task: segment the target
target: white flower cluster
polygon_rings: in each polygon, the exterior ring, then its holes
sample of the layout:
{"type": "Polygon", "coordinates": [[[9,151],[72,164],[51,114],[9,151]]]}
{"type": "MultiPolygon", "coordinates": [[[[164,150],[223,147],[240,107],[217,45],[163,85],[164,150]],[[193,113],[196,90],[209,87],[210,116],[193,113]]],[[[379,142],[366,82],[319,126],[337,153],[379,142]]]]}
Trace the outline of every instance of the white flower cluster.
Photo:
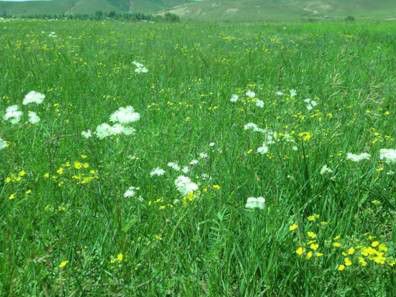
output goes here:
{"type": "Polygon", "coordinates": [[[5,149],[8,145],[8,143],[0,137],[0,150],[1,150],[5,149]]]}
{"type": "Polygon", "coordinates": [[[148,69],[142,64],[136,61],[133,61],[132,64],[134,64],[136,66],[135,71],[135,72],[139,74],[144,73],[148,73],[148,69]]]}
{"type": "Polygon", "coordinates": [[[264,209],[265,207],[265,198],[263,197],[248,197],[246,203],[245,208],[250,209],[264,209]]]}
{"type": "MultiPolygon", "coordinates": [[[[18,105],[12,105],[8,107],[7,106],[5,113],[4,117],[3,115],[3,120],[7,121],[14,125],[19,123],[21,120],[23,115],[23,111],[20,110],[18,105]]],[[[36,104],[38,105],[42,104],[45,98],[45,95],[35,91],[32,91],[25,95],[22,104],[25,106],[32,104],[36,104]]],[[[40,118],[35,111],[28,111],[28,122],[34,125],[40,122],[40,118]]]]}
{"type": "MultiPolygon", "coordinates": [[[[100,139],[104,139],[104,138],[116,135],[131,135],[135,133],[135,129],[127,125],[140,120],[140,114],[136,112],[132,106],[127,106],[125,107],[121,107],[110,116],[110,121],[114,124],[104,123],[97,126],[95,131],[95,135],[100,139]]],[[[85,138],[89,138],[92,137],[92,130],[85,130],[87,131],[82,131],[81,135],[85,138]]]]}
{"type": "Polygon", "coordinates": [[[369,153],[362,153],[358,154],[350,153],[351,152],[347,153],[346,159],[355,162],[360,162],[364,160],[370,160],[371,156],[369,153]]]}
{"type": "Polygon", "coordinates": [[[309,98],[305,99],[304,101],[306,105],[307,110],[310,111],[315,107],[316,107],[318,103],[315,101],[309,98]]]}
{"type": "MultiPolygon", "coordinates": [[[[245,92],[245,96],[250,99],[254,99],[255,105],[260,108],[264,108],[264,101],[260,99],[256,98],[256,94],[254,91],[250,90],[249,90],[245,92]]],[[[236,94],[232,94],[230,100],[230,102],[235,103],[239,100],[239,96],[236,94]]]]}
{"type": "Polygon", "coordinates": [[[384,161],[389,164],[392,163],[396,163],[396,149],[381,149],[380,152],[380,159],[384,161]]]}
{"type": "Polygon", "coordinates": [[[189,177],[180,175],[175,181],[175,185],[177,189],[181,194],[181,195],[185,196],[198,190],[198,185],[192,181],[189,177]]]}

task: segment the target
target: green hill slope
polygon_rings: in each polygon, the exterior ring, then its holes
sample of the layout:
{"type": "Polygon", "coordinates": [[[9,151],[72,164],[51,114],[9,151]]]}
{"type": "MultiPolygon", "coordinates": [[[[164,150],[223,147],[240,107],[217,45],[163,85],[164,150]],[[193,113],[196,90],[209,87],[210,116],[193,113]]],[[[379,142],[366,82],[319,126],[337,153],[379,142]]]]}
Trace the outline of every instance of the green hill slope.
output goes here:
{"type": "Polygon", "coordinates": [[[10,2],[0,2],[0,14],[23,15],[21,14],[65,13],[78,14],[93,13],[97,11],[138,12],[161,14],[167,12],[175,13],[185,18],[208,20],[255,20],[278,19],[318,18],[335,17],[344,17],[348,15],[371,18],[391,18],[396,15],[396,0],[390,0],[54,0],[52,1],[10,2]]]}

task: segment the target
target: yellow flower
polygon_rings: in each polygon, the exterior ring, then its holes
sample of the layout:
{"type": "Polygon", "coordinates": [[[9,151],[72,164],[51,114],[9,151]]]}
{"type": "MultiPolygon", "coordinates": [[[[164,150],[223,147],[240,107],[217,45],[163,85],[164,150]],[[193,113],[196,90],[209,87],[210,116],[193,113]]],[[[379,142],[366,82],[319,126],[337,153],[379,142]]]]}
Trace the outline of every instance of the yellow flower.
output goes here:
{"type": "Polygon", "coordinates": [[[185,206],[194,201],[195,199],[196,198],[194,193],[192,192],[189,193],[185,196],[182,198],[182,202],[183,206],[185,206]]]}
{"type": "Polygon", "coordinates": [[[378,250],[382,252],[385,252],[385,254],[388,250],[388,246],[387,248],[386,244],[382,243],[378,246],[378,250]]]}
{"type": "Polygon", "coordinates": [[[355,249],[352,247],[348,249],[347,252],[348,255],[353,255],[355,253],[355,249]]]}
{"type": "Polygon", "coordinates": [[[315,255],[317,257],[322,257],[324,254],[320,252],[316,252],[315,255]]]}
{"type": "Polygon", "coordinates": [[[73,165],[75,169],[79,170],[80,169],[83,167],[82,163],[78,161],[75,161],[73,165]]]}
{"type": "Polygon", "coordinates": [[[292,232],[297,230],[298,228],[298,224],[293,224],[289,226],[289,231],[292,232]]]}
{"type": "Polygon", "coordinates": [[[373,241],[371,244],[372,247],[374,248],[380,245],[381,244],[377,241],[373,241]]]}
{"type": "Polygon", "coordinates": [[[65,260],[61,261],[58,267],[61,269],[63,269],[68,265],[69,261],[68,260],[65,260]]]}
{"type": "Polygon", "coordinates": [[[116,258],[118,262],[122,262],[124,258],[124,255],[121,253],[117,254],[117,257],[116,258]]]}
{"type": "Polygon", "coordinates": [[[345,258],[344,259],[345,266],[351,266],[352,264],[352,262],[350,258],[347,257],[345,258]]]}
{"type": "Polygon", "coordinates": [[[359,265],[363,267],[367,266],[367,263],[363,257],[359,257],[358,260],[359,265]]]}
{"type": "Polygon", "coordinates": [[[25,192],[26,196],[27,195],[32,193],[32,190],[30,189],[26,191],[25,192]]]}
{"type": "Polygon", "coordinates": [[[296,254],[299,256],[302,256],[304,252],[304,248],[300,246],[300,248],[299,246],[296,250],[296,254]]]}
{"type": "Polygon", "coordinates": [[[310,132],[302,132],[297,135],[301,138],[299,139],[301,139],[305,142],[307,142],[311,140],[312,138],[312,133],[310,132]]]}
{"type": "Polygon", "coordinates": [[[314,232],[310,231],[308,231],[307,234],[308,237],[312,239],[315,239],[317,236],[314,232]]]}
{"type": "Polygon", "coordinates": [[[221,188],[221,186],[217,184],[216,184],[211,187],[215,190],[220,190],[221,188]]]}
{"type": "Polygon", "coordinates": [[[310,248],[314,251],[315,251],[319,248],[319,244],[315,243],[312,243],[310,246],[310,248]]]}
{"type": "Polygon", "coordinates": [[[341,247],[341,243],[337,242],[335,242],[331,245],[336,248],[337,248],[341,247]]]}
{"type": "Polygon", "coordinates": [[[62,175],[64,173],[64,169],[65,168],[61,167],[56,171],[58,175],[62,175]]]}
{"type": "Polygon", "coordinates": [[[346,267],[344,266],[346,265],[341,264],[339,266],[338,264],[337,270],[340,271],[344,271],[346,267]]]}
{"type": "Polygon", "coordinates": [[[11,200],[17,199],[16,198],[16,193],[12,193],[14,194],[9,195],[8,199],[11,200]]]}
{"type": "Polygon", "coordinates": [[[313,254],[313,252],[312,251],[308,251],[307,256],[306,254],[306,259],[309,260],[312,258],[313,254]]]}
{"type": "Polygon", "coordinates": [[[49,173],[46,173],[42,176],[47,179],[50,177],[49,173]]]}
{"type": "Polygon", "coordinates": [[[19,177],[24,177],[26,174],[27,173],[23,170],[21,170],[18,174],[19,177]]]}
{"type": "Polygon", "coordinates": [[[308,221],[313,222],[314,222],[318,219],[319,219],[320,216],[318,214],[314,214],[307,217],[308,221]]]}

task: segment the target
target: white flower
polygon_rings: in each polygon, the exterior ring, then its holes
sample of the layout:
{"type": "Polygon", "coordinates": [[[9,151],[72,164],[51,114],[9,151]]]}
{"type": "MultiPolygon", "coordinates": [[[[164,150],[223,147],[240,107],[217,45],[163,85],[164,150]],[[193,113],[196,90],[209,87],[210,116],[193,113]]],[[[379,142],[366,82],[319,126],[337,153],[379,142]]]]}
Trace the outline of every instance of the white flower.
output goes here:
{"type": "Polygon", "coordinates": [[[251,122],[244,125],[244,130],[251,130],[255,132],[264,133],[265,131],[264,129],[260,128],[254,123],[251,122]]]}
{"type": "Polygon", "coordinates": [[[207,159],[208,158],[208,154],[206,153],[200,153],[199,156],[200,159],[207,159]]]}
{"type": "Polygon", "coordinates": [[[347,159],[354,162],[359,162],[365,160],[369,160],[371,157],[371,155],[367,153],[355,154],[351,153],[347,153],[346,159],[347,159]]]}
{"type": "Polygon", "coordinates": [[[26,95],[25,96],[23,100],[23,105],[26,105],[34,103],[35,104],[39,104],[43,103],[44,99],[45,99],[45,95],[35,91],[31,91],[26,95]]]}
{"type": "Polygon", "coordinates": [[[114,123],[127,124],[141,120],[140,119],[140,114],[134,111],[134,108],[131,106],[127,106],[125,107],[121,107],[110,116],[110,121],[114,123]]]}
{"type": "Polygon", "coordinates": [[[235,94],[233,94],[230,99],[230,102],[235,103],[239,100],[239,96],[235,94]]]}
{"type": "Polygon", "coordinates": [[[175,181],[175,185],[178,191],[184,196],[188,194],[198,190],[198,186],[196,183],[192,182],[190,178],[185,176],[179,176],[175,181]]]}
{"type": "Polygon", "coordinates": [[[321,176],[322,175],[326,175],[334,173],[332,172],[334,171],[330,168],[325,164],[326,165],[323,165],[320,171],[321,176]]]}
{"type": "Polygon", "coordinates": [[[54,32],[50,32],[48,35],[48,37],[52,38],[56,38],[57,36],[58,35],[54,32]]]}
{"type": "Polygon", "coordinates": [[[264,101],[259,99],[257,99],[256,102],[256,106],[260,108],[264,108],[264,101]]]}
{"type": "Polygon", "coordinates": [[[385,161],[387,163],[396,163],[396,149],[381,149],[380,152],[380,159],[385,161]]]}
{"type": "Polygon", "coordinates": [[[37,114],[37,113],[30,111],[28,113],[28,119],[29,123],[33,124],[33,125],[38,123],[40,122],[40,118],[37,114]]]}
{"type": "Polygon", "coordinates": [[[195,166],[195,165],[199,164],[199,161],[195,159],[193,160],[189,163],[191,166],[195,166]]]}
{"type": "Polygon", "coordinates": [[[281,91],[277,91],[275,94],[278,96],[282,96],[285,94],[281,91]]]}
{"type": "Polygon", "coordinates": [[[210,144],[209,142],[209,147],[214,147],[215,145],[214,141],[213,143],[212,141],[210,144]]]}
{"type": "Polygon", "coordinates": [[[306,105],[306,109],[307,107],[308,111],[311,111],[316,105],[317,107],[317,102],[313,100],[312,100],[309,98],[305,99],[304,101],[306,105]]]}
{"type": "Polygon", "coordinates": [[[156,176],[161,176],[165,174],[165,170],[161,169],[163,168],[156,167],[158,168],[154,168],[150,173],[150,175],[151,177],[156,176]]]}
{"type": "Polygon", "coordinates": [[[92,136],[92,132],[89,128],[88,130],[84,131],[81,132],[82,137],[86,138],[87,139],[91,138],[92,136]]]}
{"type": "Polygon", "coordinates": [[[7,142],[0,137],[0,150],[1,150],[5,149],[8,145],[7,142]]]}
{"type": "Polygon", "coordinates": [[[180,171],[181,168],[180,167],[176,162],[170,162],[166,165],[176,171],[180,171]]]}
{"type": "Polygon", "coordinates": [[[261,147],[257,148],[257,153],[264,155],[264,154],[268,153],[269,149],[269,147],[265,144],[264,143],[261,147]]]}
{"type": "Polygon", "coordinates": [[[23,112],[19,110],[18,106],[17,105],[14,105],[7,107],[6,112],[3,118],[6,121],[10,121],[11,124],[16,124],[20,121],[23,114],[23,112]]]}
{"type": "Polygon", "coordinates": [[[256,93],[253,91],[249,90],[244,94],[248,97],[251,98],[255,98],[256,97],[256,93]]]}
{"type": "Polygon", "coordinates": [[[190,170],[188,166],[184,166],[181,170],[184,174],[187,174],[190,170]]]}
{"type": "Polygon", "coordinates": [[[291,89],[290,92],[290,97],[294,97],[297,96],[297,91],[295,89],[291,89]]]}
{"type": "Polygon", "coordinates": [[[148,69],[142,64],[136,61],[133,61],[132,64],[134,64],[136,67],[135,72],[140,74],[141,73],[148,73],[148,69]]]}
{"type": "Polygon", "coordinates": [[[126,191],[123,196],[125,197],[123,198],[131,198],[135,196],[137,192],[138,189],[140,189],[133,186],[132,186],[130,187],[126,190],[126,191]]]}
{"type": "Polygon", "coordinates": [[[298,151],[298,147],[294,145],[293,147],[292,145],[292,150],[294,151],[298,151]]]}
{"type": "Polygon", "coordinates": [[[100,139],[103,139],[110,136],[123,134],[126,135],[130,135],[134,133],[135,129],[131,127],[126,127],[120,124],[109,125],[108,123],[103,123],[99,125],[98,125],[95,132],[96,136],[100,139]]]}
{"type": "Polygon", "coordinates": [[[263,197],[250,197],[248,198],[246,203],[245,208],[252,209],[258,208],[259,209],[264,209],[265,207],[265,198],[263,197]]]}

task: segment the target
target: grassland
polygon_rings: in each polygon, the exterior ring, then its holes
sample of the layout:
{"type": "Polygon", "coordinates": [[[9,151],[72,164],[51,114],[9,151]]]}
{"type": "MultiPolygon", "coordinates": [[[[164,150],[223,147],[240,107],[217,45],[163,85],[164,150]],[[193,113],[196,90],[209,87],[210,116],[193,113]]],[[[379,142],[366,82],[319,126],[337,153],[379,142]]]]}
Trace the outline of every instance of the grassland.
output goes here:
{"type": "Polygon", "coordinates": [[[63,21],[9,21],[0,23],[0,115],[0,137],[9,145],[0,150],[0,296],[355,296],[395,296],[395,214],[396,202],[395,163],[380,158],[380,149],[396,149],[396,111],[394,70],[396,65],[395,23],[247,24],[167,24],[63,21]],[[135,135],[121,135],[98,139],[95,134],[86,140],[80,133],[109,121],[110,113],[129,104],[141,115],[140,120],[134,123],[135,135]],[[199,189],[182,196],[174,185],[179,175],[188,176],[199,189]],[[19,123],[13,124],[2,119],[10,105],[17,105],[24,114],[19,123]],[[46,98],[41,105],[22,105],[23,97],[32,90],[45,94],[46,98]],[[264,209],[245,209],[247,197],[266,198],[264,209]],[[372,156],[359,162],[348,159],[347,154],[365,152],[372,156]],[[27,111],[35,111],[42,120],[35,124],[27,123],[27,111]],[[138,188],[134,197],[124,198],[125,193],[130,186],[138,188]],[[142,63],[148,72],[137,73],[133,60],[142,63]],[[167,171],[161,176],[150,176],[156,166],[167,171]],[[169,162],[177,162],[185,172],[167,167],[169,162]],[[265,142],[269,151],[256,152],[265,142]],[[240,96],[236,102],[229,102],[233,94],[240,96]],[[256,132],[246,129],[256,123],[256,132]],[[261,109],[258,98],[265,103],[261,109]]]}

